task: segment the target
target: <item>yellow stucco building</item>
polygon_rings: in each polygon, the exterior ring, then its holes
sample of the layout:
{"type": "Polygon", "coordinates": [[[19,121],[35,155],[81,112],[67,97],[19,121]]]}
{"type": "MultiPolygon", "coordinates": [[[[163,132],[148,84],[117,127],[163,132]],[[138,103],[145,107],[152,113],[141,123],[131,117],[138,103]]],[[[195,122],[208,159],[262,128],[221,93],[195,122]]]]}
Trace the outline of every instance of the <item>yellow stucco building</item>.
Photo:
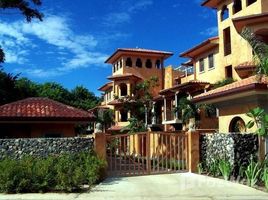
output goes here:
{"type": "Polygon", "coordinates": [[[216,105],[219,111],[218,115],[219,119],[219,131],[224,133],[241,131],[242,132],[251,132],[255,131],[256,127],[246,131],[245,125],[250,119],[245,115],[249,110],[259,106],[268,110],[267,101],[268,92],[267,91],[267,82],[266,78],[260,78],[257,76],[253,76],[255,68],[253,50],[247,41],[241,37],[240,33],[244,27],[248,27],[259,39],[268,44],[268,4],[266,0],[207,0],[201,5],[217,10],[218,30],[219,35],[218,38],[211,39],[204,46],[211,46],[210,50],[205,50],[198,56],[191,57],[194,51],[189,51],[181,55],[190,57],[196,62],[196,78],[199,80],[210,80],[212,83],[225,78],[233,78],[236,82],[196,96],[192,101],[199,103],[210,103],[216,105]],[[210,51],[214,51],[214,64],[216,66],[211,69],[208,55],[210,51]],[[200,72],[200,69],[204,69],[204,72],[200,72]]]}
{"type": "Polygon", "coordinates": [[[118,100],[123,97],[132,95],[136,84],[153,76],[159,77],[159,85],[153,91],[154,100],[153,107],[156,117],[152,118],[148,128],[169,131],[180,130],[184,128],[181,115],[183,111],[177,110],[179,99],[186,96],[191,101],[198,104],[213,104],[217,109],[217,116],[206,116],[204,112],[200,111],[200,118],[197,125],[197,129],[217,129],[221,132],[225,133],[232,132],[253,132],[256,127],[246,131],[245,124],[250,120],[246,115],[249,109],[260,106],[268,110],[267,99],[268,101],[267,79],[254,76],[255,68],[253,50],[246,40],[242,38],[240,34],[243,28],[247,27],[251,29],[259,39],[268,44],[268,5],[267,0],[206,0],[201,5],[217,10],[218,36],[212,37],[180,54],[180,56],[190,60],[182,64],[186,70],[176,70],[171,67],[164,67],[164,61],[174,54],[170,52],[142,49],[118,49],[105,61],[113,66],[112,75],[107,78],[111,81],[100,88],[104,95],[104,100],[101,107],[110,108],[114,110],[115,118],[115,123],[111,130],[119,130],[128,124],[128,120],[131,116],[131,111],[123,111],[122,106],[123,102],[118,100]],[[219,88],[213,89],[214,84],[225,79],[234,78],[235,82],[219,88]]]}

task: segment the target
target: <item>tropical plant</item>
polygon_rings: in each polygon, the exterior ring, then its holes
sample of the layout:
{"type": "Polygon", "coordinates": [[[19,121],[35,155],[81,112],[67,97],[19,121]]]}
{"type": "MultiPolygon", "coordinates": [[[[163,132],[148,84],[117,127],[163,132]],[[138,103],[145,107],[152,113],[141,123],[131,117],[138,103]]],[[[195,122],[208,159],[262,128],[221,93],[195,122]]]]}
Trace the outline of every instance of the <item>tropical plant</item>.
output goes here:
{"type": "Polygon", "coordinates": [[[254,57],[256,64],[257,62],[257,67],[256,72],[257,74],[261,74],[268,75],[268,45],[259,39],[250,28],[246,27],[242,30],[241,35],[250,45],[251,46],[255,56],[254,57]]]}
{"type": "Polygon", "coordinates": [[[143,132],[147,131],[147,130],[143,121],[140,121],[136,118],[131,118],[127,121],[129,121],[129,125],[128,125],[122,129],[121,128],[121,132],[125,132],[126,131],[130,134],[139,132],[143,132]]]}
{"type": "Polygon", "coordinates": [[[203,174],[204,170],[203,163],[199,163],[197,166],[198,174],[203,174]]]}
{"type": "Polygon", "coordinates": [[[214,159],[210,164],[208,167],[208,173],[212,175],[214,177],[218,176],[220,175],[219,164],[219,159],[214,159]]]}
{"type": "Polygon", "coordinates": [[[247,116],[251,118],[252,120],[249,121],[246,126],[248,128],[252,128],[255,124],[257,128],[257,129],[255,133],[261,136],[265,136],[268,135],[268,114],[262,108],[258,107],[257,108],[251,109],[247,114],[247,116]]]}
{"type": "Polygon", "coordinates": [[[263,173],[262,180],[264,183],[267,190],[268,190],[268,168],[265,168],[263,173]]]}
{"type": "Polygon", "coordinates": [[[245,169],[245,173],[247,180],[247,184],[252,187],[254,187],[258,181],[262,170],[262,168],[261,168],[259,163],[258,162],[254,162],[253,158],[251,158],[250,162],[246,170],[245,169]]]}
{"type": "Polygon", "coordinates": [[[178,107],[174,108],[174,112],[177,112],[182,111],[182,119],[183,123],[188,123],[191,118],[193,118],[197,119],[199,116],[199,106],[196,104],[195,104],[186,97],[181,97],[183,98],[180,98],[178,103],[178,107]]]}
{"type": "Polygon", "coordinates": [[[219,169],[221,173],[221,174],[225,180],[229,180],[231,174],[232,168],[230,162],[227,160],[220,160],[219,163],[219,169]]]}
{"type": "Polygon", "coordinates": [[[229,84],[234,82],[235,80],[232,78],[226,78],[217,82],[213,85],[212,89],[215,89],[229,84]]]}

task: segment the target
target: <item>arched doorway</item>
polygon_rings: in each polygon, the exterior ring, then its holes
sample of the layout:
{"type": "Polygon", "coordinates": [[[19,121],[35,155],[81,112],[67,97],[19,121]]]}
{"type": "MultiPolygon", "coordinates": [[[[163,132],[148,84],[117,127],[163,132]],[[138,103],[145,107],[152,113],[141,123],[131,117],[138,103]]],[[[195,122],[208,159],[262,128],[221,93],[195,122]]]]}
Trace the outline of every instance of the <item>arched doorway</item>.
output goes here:
{"type": "Polygon", "coordinates": [[[229,132],[234,133],[245,133],[246,131],[246,125],[244,121],[241,117],[236,117],[232,119],[229,126],[229,132]]]}

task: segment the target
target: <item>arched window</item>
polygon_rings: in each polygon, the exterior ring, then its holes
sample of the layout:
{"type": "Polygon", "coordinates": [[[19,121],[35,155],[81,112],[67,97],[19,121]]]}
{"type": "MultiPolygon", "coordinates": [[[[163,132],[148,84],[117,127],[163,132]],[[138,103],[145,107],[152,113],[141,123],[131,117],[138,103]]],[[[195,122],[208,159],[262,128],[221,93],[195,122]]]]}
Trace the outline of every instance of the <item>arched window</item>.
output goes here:
{"type": "Polygon", "coordinates": [[[127,96],[128,95],[127,92],[127,85],[123,83],[121,83],[120,86],[120,92],[121,96],[127,96]]]}
{"type": "Polygon", "coordinates": [[[128,57],[126,61],[126,66],[128,67],[132,67],[132,61],[130,57],[128,57]]]}
{"type": "Polygon", "coordinates": [[[142,68],[142,62],[140,58],[139,57],[136,61],[136,66],[140,68],[142,68]]]}
{"type": "Polygon", "coordinates": [[[152,63],[150,59],[147,59],[146,62],[146,68],[152,68],[152,63]]]}
{"type": "Polygon", "coordinates": [[[118,63],[119,69],[123,68],[122,67],[122,63],[121,59],[118,63]]]}
{"type": "Polygon", "coordinates": [[[236,117],[232,119],[229,126],[229,132],[232,133],[245,133],[246,131],[246,126],[244,120],[240,117],[236,117]]]}
{"type": "Polygon", "coordinates": [[[157,60],[155,66],[158,70],[159,69],[161,68],[161,61],[159,60],[157,60]]]}
{"type": "Polygon", "coordinates": [[[114,63],[113,68],[113,72],[116,72],[116,65],[114,63]]]}
{"type": "Polygon", "coordinates": [[[223,7],[221,13],[221,21],[223,21],[228,18],[229,18],[229,10],[226,5],[224,6],[223,7]]]}
{"type": "Polygon", "coordinates": [[[124,110],[121,110],[120,113],[121,118],[121,122],[127,122],[128,120],[128,112],[124,110]]]}
{"type": "Polygon", "coordinates": [[[234,14],[242,10],[242,4],[241,0],[234,0],[233,9],[233,14],[234,14]]]}

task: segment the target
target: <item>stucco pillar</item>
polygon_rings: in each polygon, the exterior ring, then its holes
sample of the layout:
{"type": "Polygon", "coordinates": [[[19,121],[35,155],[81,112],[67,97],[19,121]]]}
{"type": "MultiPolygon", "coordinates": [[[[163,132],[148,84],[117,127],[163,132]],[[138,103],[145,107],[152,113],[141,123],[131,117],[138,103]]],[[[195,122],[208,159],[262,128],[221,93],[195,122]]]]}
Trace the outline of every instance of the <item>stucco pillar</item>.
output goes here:
{"type": "Polygon", "coordinates": [[[164,121],[167,121],[167,101],[165,96],[164,99],[164,121]]]}
{"type": "Polygon", "coordinates": [[[197,168],[198,165],[200,161],[199,137],[199,132],[195,131],[189,131],[187,132],[188,144],[188,168],[189,172],[190,172],[194,173],[198,171],[197,168]]]}
{"type": "Polygon", "coordinates": [[[129,83],[127,83],[127,94],[128,96],[132,96],[131,91],[131,84],[129,83]]]}
{"type": "Polygon", "coordinates": [[[178,119],[179,117],[178,113],[180,112],[177,110],[178,106],[178,96],[179,92],[176,92],[175,95],[175,106],[177,111],[175,113],[175,118],[178,119]]]}
{"type": "Polygon", "coordinates": [[[157,123],[156,120],[157,122],[156,117],[156,102],[153,102],[153,105],[151,113],[152,113],[152,124],[155,125],[157,123]]]}
{"type": "Polygon", "coordinates": [[[100,157],[98,158],[105,159],[106,159],[106,137],[105,133],[96,133],[95,136],[95,150],[96,154],[100,157]]]}
{"type": "Polygon", "coordinates": [[[144,105],[145,109],[145,126],[147,129],[148,123],[148,110],[147,105],[144,105]]]}

